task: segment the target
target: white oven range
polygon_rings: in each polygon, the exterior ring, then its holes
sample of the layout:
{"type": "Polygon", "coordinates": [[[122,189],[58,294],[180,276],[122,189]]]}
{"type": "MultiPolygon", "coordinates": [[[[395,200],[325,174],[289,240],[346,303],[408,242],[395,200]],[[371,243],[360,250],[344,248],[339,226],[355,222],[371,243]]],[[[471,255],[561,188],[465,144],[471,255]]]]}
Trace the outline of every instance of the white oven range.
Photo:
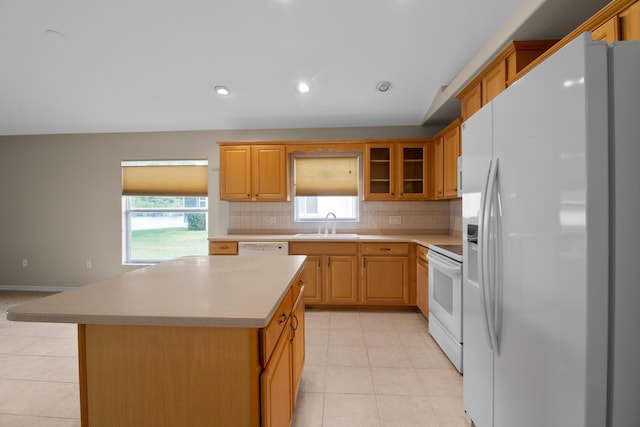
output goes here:
{"type": "Polygon", "coordinates": [[[427,256],[429,263],[428,273],[429,277],[429,332],[459,372],[463,372],[462,360],[462,245],[432,245],[428,245],[429,251],[427,256]]]}

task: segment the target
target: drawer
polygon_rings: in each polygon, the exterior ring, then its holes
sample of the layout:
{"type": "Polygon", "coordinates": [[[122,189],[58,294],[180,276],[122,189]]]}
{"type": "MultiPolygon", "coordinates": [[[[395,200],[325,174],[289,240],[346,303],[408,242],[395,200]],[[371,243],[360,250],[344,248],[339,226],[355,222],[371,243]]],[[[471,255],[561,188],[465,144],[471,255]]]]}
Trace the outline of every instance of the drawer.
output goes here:
{"type": "Polygon", "coordinates": [[[358,250],[357,243],[349,242],[324,243],[306,242],[290,242],[290,254],[293,255],[357,255],[358,250]]]}
{"type": "Polygon", "coordinates": [[[409,255],[409,243],[363,243],[361,246],[361,255],[409,255]]]}
{"type": "Polygon", "coordinates": [[[293,289],[289,289],[284,299],[281,303],[267,326],[260,331],[261,339],[261,358],[263,367],[266,366],[282,332],[286,325],[293,308],[293,289]]]}
{"type": "Polygon", "coordinates": [[[427,260],[428,248],[424,246],[420,245],[416,245],[416,253],[417,259],[422,260],[426,262],[428,262],[427,260]]]}
{"type": "Polygon", "coordinates": [[[238,255],[238,242],[232,241],[210,241],[209,248],[209,255],[238,255]]]}

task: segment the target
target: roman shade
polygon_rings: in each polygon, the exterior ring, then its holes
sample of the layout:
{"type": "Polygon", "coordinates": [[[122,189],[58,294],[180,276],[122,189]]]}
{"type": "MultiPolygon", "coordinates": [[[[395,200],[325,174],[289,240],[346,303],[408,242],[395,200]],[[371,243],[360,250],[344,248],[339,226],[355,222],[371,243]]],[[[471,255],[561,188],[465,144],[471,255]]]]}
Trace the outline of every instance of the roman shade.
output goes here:
{"type": "Polygon", "coordinates": [[[123,189],[122,194],[127,196],[138,195],[183,196],[191,196],[208,197],[208,167],[205,165],[146,165],[144,166],[122,166],[122,173],[123,189]]]}
{"type": "Polygon", "coordinates": [[[308,158],[295,158],[295,196],[358,196],[358,157],[308,157],[308,158]]]}

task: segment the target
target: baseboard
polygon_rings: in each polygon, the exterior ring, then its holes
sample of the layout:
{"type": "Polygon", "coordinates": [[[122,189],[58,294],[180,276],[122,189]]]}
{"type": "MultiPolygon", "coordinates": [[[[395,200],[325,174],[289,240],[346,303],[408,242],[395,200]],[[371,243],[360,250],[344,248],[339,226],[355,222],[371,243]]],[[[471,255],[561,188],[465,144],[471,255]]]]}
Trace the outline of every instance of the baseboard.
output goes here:
{"type": "Polygon", "coordinates": [[[31,286],[9,285],[0,285],[0,291],[20,291],[43,292],[63,292],[69,290],[74,289],[74,287],[46,286],[31,286]]]}

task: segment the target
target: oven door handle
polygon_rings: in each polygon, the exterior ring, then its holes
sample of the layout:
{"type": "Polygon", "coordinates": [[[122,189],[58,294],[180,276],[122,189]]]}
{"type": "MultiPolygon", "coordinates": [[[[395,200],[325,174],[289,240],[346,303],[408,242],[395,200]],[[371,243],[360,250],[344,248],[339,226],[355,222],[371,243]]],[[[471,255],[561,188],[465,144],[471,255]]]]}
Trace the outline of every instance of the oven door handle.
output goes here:
{"type": "Polygon", "coordinates": [[[428,251],[427,258],[432,266],[441,270],[442,270],[452,276],[461,275],[461,264],[455,261],[452,261],[445,257],[435,253],[432,251],[428,251]]]}

